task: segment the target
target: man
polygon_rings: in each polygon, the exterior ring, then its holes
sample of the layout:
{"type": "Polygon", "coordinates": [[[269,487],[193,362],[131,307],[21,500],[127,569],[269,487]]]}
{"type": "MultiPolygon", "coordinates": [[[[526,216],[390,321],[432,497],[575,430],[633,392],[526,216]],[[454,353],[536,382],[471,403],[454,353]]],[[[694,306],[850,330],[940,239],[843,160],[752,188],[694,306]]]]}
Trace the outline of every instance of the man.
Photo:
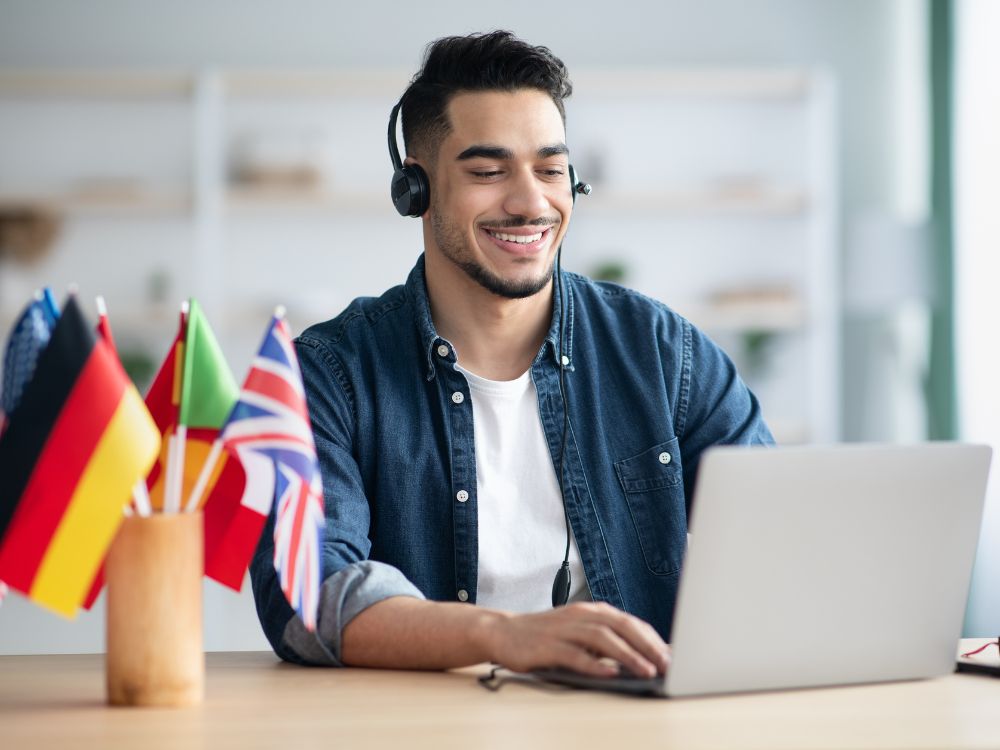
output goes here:
{"type": "Polygon", "coordinates": [[[711,445],[771,442],[757,403],[726,356],[702,334],[663,305],[626,289],[553,270],[574,209],[562,101],[572,92],[565,68],[546,48],[529,46],[505,31],[435,41],[400,102],[408,164],[423,168],[430,196],[422,215],[424,251],[405,284],[376,299],[358,299],[339,317],[306,330],[297,342],[323,476],[328,524],[322,556],[323,584],[318,632],[310,635],[293,615],[275,581],[270,523],[252,566],[254,591],[264,630],[278,655],[302,663],[407,668],[447,668],[491,660],[516,670],[558,666],[593,675],[615,674],[617,662],[642,677],[663,672],[696,470],[702,452],[711,445]],[[572,573],[567,606],[552,608],[553,578],[563,559],[572,573]]]}

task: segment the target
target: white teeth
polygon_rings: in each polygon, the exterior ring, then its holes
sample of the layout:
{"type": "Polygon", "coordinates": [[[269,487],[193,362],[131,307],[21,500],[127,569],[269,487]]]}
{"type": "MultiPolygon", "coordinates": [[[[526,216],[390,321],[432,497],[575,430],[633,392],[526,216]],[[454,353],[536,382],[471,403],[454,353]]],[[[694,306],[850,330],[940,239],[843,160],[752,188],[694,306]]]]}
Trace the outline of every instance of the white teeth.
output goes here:
{"type": "Polygon", "coordinates": [[[520,244],[528,244],[539,241],[542,237],[544,233],[540,233],[532,235],[518,235],[508,234],[491,230],[487,230],[493,236],[504,241],[512,242],[520,244]]]}

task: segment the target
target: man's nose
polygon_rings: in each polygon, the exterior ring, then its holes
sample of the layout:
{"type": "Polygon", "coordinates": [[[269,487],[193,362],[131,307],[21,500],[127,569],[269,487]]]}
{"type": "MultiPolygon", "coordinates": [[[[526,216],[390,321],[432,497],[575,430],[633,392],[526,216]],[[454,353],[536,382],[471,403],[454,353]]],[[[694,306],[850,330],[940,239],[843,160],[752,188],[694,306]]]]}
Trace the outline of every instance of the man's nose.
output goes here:
{"type": "Polygon", "coordinates": [[[510,188],[505,200],[504,208],[507,214],[525,217],[529,221],[547,214],[550,207],[544,188],[545,187],[531,170],[525,170],[515,173],[514,178],[508,183],[510,188]]]}

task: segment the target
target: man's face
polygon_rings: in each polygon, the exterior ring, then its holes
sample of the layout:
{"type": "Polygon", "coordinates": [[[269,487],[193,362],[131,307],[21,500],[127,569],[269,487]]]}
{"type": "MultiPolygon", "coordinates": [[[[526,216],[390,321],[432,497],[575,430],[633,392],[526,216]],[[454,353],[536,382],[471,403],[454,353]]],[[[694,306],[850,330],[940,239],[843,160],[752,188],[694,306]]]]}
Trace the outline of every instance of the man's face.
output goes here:
{"type": "Polygon", "coordinates": [[[507,298],[524,298],[543,290],[551,279],[555,254],[568,226],[572,208],[564,125],[558,110],[548,95],[530,88],[510,92],[481,92],[457,94],[446,109],[452,130],[442,142],[434,165],[430,171],[431,195],[429,215],[434,249],[488,291],[507,298]]]}

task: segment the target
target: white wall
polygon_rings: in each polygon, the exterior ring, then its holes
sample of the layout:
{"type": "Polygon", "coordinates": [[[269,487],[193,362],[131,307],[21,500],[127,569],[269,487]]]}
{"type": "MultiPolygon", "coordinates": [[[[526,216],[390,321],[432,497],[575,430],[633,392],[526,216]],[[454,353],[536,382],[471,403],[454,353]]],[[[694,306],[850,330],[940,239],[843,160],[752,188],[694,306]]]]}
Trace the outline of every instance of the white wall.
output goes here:
{"type": "MultiPolygon", "coordinates": [[[[281,3],[228,0],[163,2],[127,0],[5,0],[0,6],[0,68],[127,68],[193,70],[212,65],[231,67],[415,67],[427,42],[442,35],[494,28],[510,28],[531,42],[548,44],[572,69],[621,66],[714,65],[826,66],[839,82],[843,222],[870,213],[891,213],[899,203],[897,130],[905,103],[894,93],[906,55],[898,54],[901,41],[896,25],[901,7],[922,7],[922,0],[701,0],[621,0],[612,4],[597,0],[542,5],[534,0],[516,0],[490,5],[451,0],[417,5],[410,2],[359,3],[353,6],[325,0],[287,0],[281,3]]],[[[13,596],[0,610],[0,653],[31,651],[101,651],[103,616],[96,612],[69,626],[13,596]]],[[[241,599],[208,583],[206,647],[210,649],[264,648],[246,591],[241,599]]],[[[388,159],[370,166],[382,179],[388,177],[388,159]]],[[[408,267],[400,265],[396,275],[401,281],[408,267]]]]}
{"type": "MultiPolygon", "coordinates": [[[[955,105],[955,181],[956,339],[960,434],[963,439],[990,444],[996,453],[1000,448],[1000,341],[997,331],[1000,309],[997,287],[1000,282],[1000,214],[997,210],[997,197],[1000,193],[1000,98],[997,94],[997,76],[1000,71],[1000,52],[996,44],[996,32],[1000,27],[1000,4],[986,0],[964,0],[958,4],[956,39],[957,87],[955,105]]],[[[995,457],[966,623],[967,635],[990,637],[1000,634],[1000,484],[995,457]]]]}

